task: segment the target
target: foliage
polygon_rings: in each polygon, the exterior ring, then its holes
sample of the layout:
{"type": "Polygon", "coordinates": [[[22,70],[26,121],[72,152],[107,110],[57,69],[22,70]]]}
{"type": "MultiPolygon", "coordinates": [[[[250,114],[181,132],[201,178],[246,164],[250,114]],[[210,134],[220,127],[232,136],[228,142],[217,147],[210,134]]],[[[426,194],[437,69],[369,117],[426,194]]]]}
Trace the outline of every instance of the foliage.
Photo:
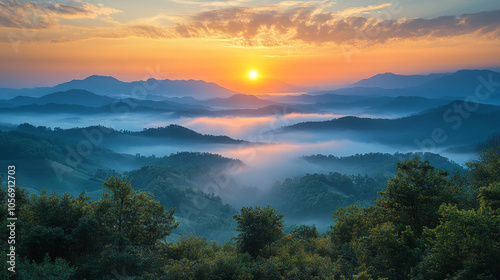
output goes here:
{"type": "Polygon", "coordinates": [[[151,194],[133,190],[129,182],[117,177],[111,177],[103,185],[106,190],[99,201],[92,201],[83,192],[78,198],[68,194],[60,195],[48,195],[44,189],[40,194],[33,194],[23,199],[23,193],[19,191],[19,216],[20,226],[16,229],[20,244],[18,254],[22,259],[23,263],[21,275],[26,275],[24,279],[108,279],[117,271],[138,276],[151,267],[150,252],[177,227],[174,217],[175,209],[166,210],[160,203],[154,200],[151,194]],[[60,271],[67,271],[66,275],[60,271]]]}
{"type": "Polygon", "coordinates": [[[232,216],[238,223],[236,229],[239,233],[236,239],[240,251],[244,253],[248,253],[252,256],[264,255],[263,250],[273,242],[279,239],[283,234],[283,220],[284,214],[276,214],[277,211],[269,206],[265,208],[258,207],[242,207],[241,212],[242,213],[232,216]]]}
{"type": "Polygon", "coordinates": [[[376,197],[378,191],[382,190],[386,178],[379,176],[371,177],[367,175],[361,175],[351,176],[335,172],[331,172],[327,174],[307,174],[304,176],[296,178],[287,178],[281,183],[276,183],[273,187],[269,196],[275,198],[271,200],[278,209],[286,213],[288,217],[299,219],[323,219],[330,218],[330,212],[340,206],[346,206],[356,202],[364,201],[367,205],[371,199],[376,197]]]}
{"type": "Polygon", "coordinates": [[[485,210],[490,209],[498,214],[500,214],[500,183],[494,183],[487,187],[482,187],[479,191],[479,195],[480,207],[485,210]]]}
{"type": "MultiPolygon", "coordinates": [[[[387,182],[387,186],[371,206],[352,205],[335,209],[331,203],[334,222],[327,234],[319,234],[315,226],[299,225],[288,234],[283,231],[283,215],[271,207],[244,207],[234,217],[239,235],[232,241],[222,244],[194,235],[183,235],[171,244],[164,239],[178,226],[173,216],[176,209],[166,210],[151,194],[133,189],[130,180],[112,176],[103,185],[106,190],[99,201],[91,201],[84,192],[79,196],[48,194],[44,191],[37,195],[28,195],[18,188],[19,226],[19,272],[16,279],[174,279],[198,279],[203,280],[226,279],[478,279],[498,279],[500,272],[500,183],[497,179],[494,167],[500,155],[491,154],[489,160],[477,162],[468,178],[459,174],[451,177],[444,171],[435,169],[429,162],[413,159],[397,163],[398,173],[387,182]]],[[[343,183],[335,189],[346,193],[356,185],[356,179],[335,174],[315,174],[284,182],[290,191],[296,181],[308,188],[296,187],[305,201],[332,189],[335,181],[343,183]],[[306,189],[313,194],[308,197],[306,189]]],[[[155,182],[147,188],[161,186],[167,190],[176,188],[174,180],[162,177],[161,169],[151,168],[144,178],[155,182]]],[[[205,221],[218,227],[228,226],[214,217],[205,221]]],[[[2,220],[6,221],[6,206],[2,205],[2,220]]],[[[6,199],[6,192],[2,189],[0,199],[6,199]]],[[[216,203],[216,197],[207,197],[211,202],[216,203]]],[[[186,196],[194,194],[186,191],[186,196]]]]}
{"type": "Polygon", "coordinates": [[[438,224],[438,215],[437,211],[440,205],[446,202],[452,202],[454,195],[451,190],[447,172],[436,170],[428,161],[422,162],[416,159],[402,162],[397,164],[398,173],[388,181],[386,191],[382,193],[375,203],[388,212],[386,213],[392,216],[395,221],[403,225],[410,225],[417,230],[421,229],[425,226],[433,228],[438,224]]]}
{"type": "Polygon", "coordinates": [[[59,160],[62,161],[64,153],[59,140],[52,138],[40,136],[36,136],[31,134],[18,131],[13,131],[1,132],[0,130],[0,150],[2,150],[0,157],[1,160],[37,159],[59,160]]]}
{"type": "Polygon", "coordinates": [[[309,226],[305,225],[301,225],[295,229],[291,231],[291,235],[301,239],[313,239],[319,237],[319,233],[317,230],[315,225],[309,226]]]}
{"type": "Polygon", "coordinates": [[[124,173],[131,178],[132,184],[137,188],[152,193],[155,199],[166,207],[178,208],[177,215],[184,219],[176,233],[185,234],[194,233],[198,235],[223,242],[235,235],[234,226],[234,222],[231,218],[236,211],[233,207],[227,204],[223,204],[221,198],[213,193],[209,194],[202,192],[197,184],[190,179],[183,173],[170,167],[160,166],[144,166],[143,168],[124,173]]]}
{"type": "Polygon", "coordinates": [[[19,278],[23,280],[36,280],[40,279],[63,280],[68,280],[73,279],[76,269],[70,266],[68,261],[62,258],[58,258],[51,262],[50,258],[47,254],[41,263],[36,263],[35,261],[27,263],[22,264],[22,268],[19,274],[19,278]]]}
{"type": "Polygon", "coordinates": [[[351,156],[339,157],[332,155],[321,155],[321,154],[302,157],[307,161],[318,165],[322,167],[327,167],[343,173],[352,174],[365,174],[374,175],[381,174],[385,176],[393,176],[397,173],[396,164],[399,162],[416,158],[422,161],[428,160],[434,166],[439,169],[447,171],[451,174],[464,171],[461,166],[438,154],[427,152],[401,153],[397,152],[393,154],[385,153],[376,153],[356,154],[351,156]]]}
{"type": "Polygon", "coordinates": [[[178,226],[173,216],[176,210],[172,208],[168,211],[158,202],[153,200],[153,195],[138,191],[134,191],[130,182],[124,181],[118,177],[110,177],[103,185],[108,192],[103,194],[102,199],[96,203],[99,214],[94,217],[103,224],[108,232],[123,234],[126,239],[134,245],[150,246],[159,240],[162,240],[172,233],[170,232],[178,226]],[[107,216],[100,216],[102,209],[106,209],[107,216]]]}
{"type": "Polygon", "coordinates": [[[478,159],[468,163],[467,164],[468,169],[469,167],[472,186],[477,189],[481,187],[486,187],[491,184],[496,182],[500,182],[500,143],[496,143],[494,146],[481,150],[478,155],[478,159]]]}
{"type": "Polygon", "coordinates": [[[481,188],[477,199],[464,182],[468,181],[457,177],[451,178],[447,176],[447,172],[436,170],[427,161],[423,162],[415,159],[401,162],[397,164],[398,173],[387,182],[387,189],[381,193],[374,206],[362,209],[358,205],[338,209],[334,214],[334,223],[329,234],[333,244],[335,260],[342,275],[349,279],[497,279],[500,242],[499,216],[496,210],[500,199],[497,183],[481,188]]]}
{"type": "Polygon", "coordinates": [[[159,158],[155,164],[163,166],[170,166],[183,171],[193,171],[193,169],[208,168],[215,169],[219,169],[239,167],[244,166],[243,162],[239,160],[226,158],[222,156],[217,154],[197,152],[179,152],[165,157],[159,158]]]}
{"type": "Polygon", "coordinates": [[[448,205],[442,205],[439,212],[442,216],[440,225],[433,230],[429,230],[428,234],[431,235],[431,243],[429,252],[419,268],[421,275],[417,278],[424,279],[497,279],[500,272],[500,215],[491,213],[490,209],[470,210],[459,210],[456,206],[448,205]]]}

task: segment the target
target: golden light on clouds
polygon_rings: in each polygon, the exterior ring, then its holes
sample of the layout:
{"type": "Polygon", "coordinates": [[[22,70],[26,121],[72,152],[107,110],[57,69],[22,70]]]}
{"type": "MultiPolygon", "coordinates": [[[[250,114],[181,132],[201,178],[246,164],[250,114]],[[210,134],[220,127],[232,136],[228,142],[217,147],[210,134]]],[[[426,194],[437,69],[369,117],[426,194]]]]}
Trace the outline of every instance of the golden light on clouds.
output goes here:
{"type": "MultiPolygon", "coordinates": [[[[274,79],[293,85],[310,86],[353,82],[377,73],[392,72],[403,74],[435,72],[466,68],[477,68],[500,65],[500,10],[494,10],[417,18],[397,17],[401,7],[384,2],[367,6],[353,6],[336,10],[333,2],[313,1],[286,1],[275,4],[261,3],[255,6],[241,6],[248,1],[241,0],[213,2],[228,4],[170,13],[154,9],[140,14],[140,19],[123,20],[130,15],[129,5],[94,5],[82,0],[62,5],[13,0],[0,4],[0,57],[3,63],[0,69],[0,87],[46,86],[95,74],[113,76],[126,81],[143,79],[147,72],[144,68],[160,66],[161,70],[168,73],[168,79],[194,79],[212,82],[237,91],[274,79]],[[43,14],[35,24],[27,25],[33,14],[43,14]],[[377,18],[372,16],[379,12],[391,15],[377,18]],[[259,72],[247,72],[256,65],[260,66],[259,72]],[[9,38],[14,38],[14,45],[9,38]],[[14,52],[13,44],[18,51],[14,52]]],[[[199,3],[194,1],[178,0],[180,3],[199,3]]]]}

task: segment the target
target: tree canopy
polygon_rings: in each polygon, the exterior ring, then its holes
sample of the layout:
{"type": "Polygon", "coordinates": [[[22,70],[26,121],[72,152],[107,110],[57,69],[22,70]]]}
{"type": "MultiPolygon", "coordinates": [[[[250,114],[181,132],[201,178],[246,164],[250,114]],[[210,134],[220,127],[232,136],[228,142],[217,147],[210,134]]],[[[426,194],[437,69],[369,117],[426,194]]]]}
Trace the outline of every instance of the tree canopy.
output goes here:
{"type": "MultiPolygon", "coordinates": [[[[285,233],[284,215],[271,206],[242,207],[233,217],[238,234],[235,239],[223,244],[208,240],[194,234],[184,235],[171,242],[165,240],[177,227],[174,207],[168,210],[149,193],[135,190],[129,178],[111,177],[103,184],[103,194],[99,200],[91,200],[84,191],[78,197],[67,194],[49,194],[44,190],[37,194],[30,194],[16,186],[16,204],[19,210],[19,223],[16,227],[18,240],[18,271],[16,275],[7,273],[5,261],[0,275],[6,279],[141,279],[199,279],[203,280],[224,279],[376,279],[500,279],[500,184],[497,166],[500,156],[495,150],[485,150],[486,155],[469,164],[469,174],[450,174],[416,158],[397,163],[397,174],[387,181],[385,190],[380,192],[372,205],[364,207],[356,204],[342,207],[326,203],[321,207],[331,206],[333,221],[328,232],[320,234],[314,225],[300,225],[285,233]]],[[[286,188],[306,201],[334,188],[346,193],[364,179],[332,174],[314,174],[284,182],[286,188]],[[305,187],[299,187],[301,180],[305,187]]],[[[175,184],[161,177],[162,169],[153,168],[150,173],[160,176],[154,184],[166,189],[175,188],[175,184]]],[[[4,226],[0,234],[9,234],[6,225],[7,204],[1,204],[1,213],[4,226]]],[[[201,216],[208,223],[218,225],[215,217],[201,216]]],[[[0,199],[7,200],[8,192],[1,188],[0,199]]],[[[4,241],[1,248],[8,249],[4,241]]]]}

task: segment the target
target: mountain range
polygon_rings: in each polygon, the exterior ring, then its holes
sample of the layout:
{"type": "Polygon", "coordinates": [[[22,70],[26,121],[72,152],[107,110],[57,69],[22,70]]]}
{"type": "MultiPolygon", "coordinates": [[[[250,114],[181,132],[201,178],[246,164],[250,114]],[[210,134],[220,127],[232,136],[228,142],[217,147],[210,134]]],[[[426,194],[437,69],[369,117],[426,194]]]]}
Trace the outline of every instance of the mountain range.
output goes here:
{"type": "Polygon", "coordinates": [[[219,85],[199,80],[171,80],[167,79],[163,80],[149,79],[145,81],[123,82],[113,77],[93,75],[81,80],[74,80],[51,87],[41,87],[29,89],[0,89],[0,98],[6,99],[18,96],[22,96],[39,97],[47,94],[75,89],[87,90],[96,94],[118,98],[138,98],[142,99],[152,96],[159,96],[164,98],[171,97],[179,97],[190,96],[202,99],[206,99],[218,97],[227,97],[236,93],[219,85]]]}
{"type": "Polygon", "coordinates": [[[500,106],[472,103],[466,103],[460,100],[456,100],[442,106],[424,111],[418,114],[394,119],[366,118],[351,116],[343,117],[326,121],[313,121],[300,123],[280,128],[278,133],[317,133],[329,135],[330,139],[347,139],[347,134],[351,140],[360,140],[364,142],[375,142],[395,146],[403,146],[426,150],[438,147],[444,147],[465,145],[472,143],[478,143],[486,140],[492,135],[497,135],[500,131],[499,118],[500,120],[500,106]],[[463,108],[474,108],[474,110],[468,110],[463,108]]]}
{"type": "Polygon", "coordinates": [[[64,104],[79,105],[91,107],[98,107],[113,103],[112,102],[116,99],[106,96],[98,95],[94,93],[90,92],[86,90],[74,89],[70,89],[70,90],[51,93],[40,97],[22,96],[17,96],[2,103],[5,104],[1,107],[11,107],[29,105],[36,104],[41,105],[53,103],[54,104],[64,104]]]}
{"type": "Polygon", "coordinates": [[[26,123],[18,126],[14,131],[18,131],[48,137],[52,137],[69,141],[89,141],[89,135],[103,135],[99,145],[110,148],[119,145],[150,145],[154,143],[163,144],[172,144],[176,143],[189,144],[232,144],[236,145],[246,143],[245,141],[233,139],[227,136],[219,136],[203,134],[197,132],[179,125],[169,125],[164,127],[150,128],[146,128],[141,131],[137,131],[117,130],[102,126],[92,126],[81,128],[62,129],[58,128],[53,130],[47,127],[41,126],[36,127],[26,123]]]}
{"type": "MultiPolygon", "coordinates": [[[[500,73],[488,70],[460,70],[454,73],[430,74],[426,76],[420,75],[397,75],[390,73],[376,75],[368,79],[362,80],[353,84],[349,87],[332,91],[325,91],[310,93],[313,95],[326,94],[363,95],[396,96],[418,96],[432,98],[445,98],[450,99],[463,98],[476,95],[476,87],[481,86],[488,91],[493,87],[499,87],[500,79],[500,73]]],[[[498,96],[491,96],[494,100],[499,100],[498,96]]]]}
{"type": "Polygon", "coordinates": [[[445,73],[435,73],[427,75],[399,75],[392,73],[385,73],[381,74],[378,74],[369,78],[361,80],[357,82],[350,85],[350,87],[374,87],[388,89],[392,89],[412,87],[418,86],[422,84],[447,75],[449,74],[445,73]]]}
{"type": "MultiPolygon", "coordinates": [[[[424,75],[399,75],[391,73],[379,74],[369,78],[361,80],[345,88],[327,91],[317,91],[302,95],[276,96],[268,95],[264,98],[255,98],[251,99],[246,95],[240,95],[236,92],[212,83],[196,80],[161,80],[151,79],[144,81],[124,82],[112,77],[94,75],[81,80],[74,80],[51,87],[42,87],[27,89],[10,89],[0,88],[0,98],[4,107],[11,103],[16,105],[43,104],[51,103],[48,98],[44,101],[25,98],[11,99],[15,97],[38,97],[59,92],[66,92],[67,97],[56,95],[51,97],[52,103],[70,102],[65,104],[76,104],[96,107],[109,101],[102,98],[95,104],[86,104],[82,101],[77,103],[71,99],[78,99],[77,92],[73,91],[78,89],[86,91],[102,96],[118,99],[132,98],[159,101],[165,100],[178,103],[190,104],[208,100],[207,106],[234,107],[233,103],[250,105],[254,108],[268,106],[274,102],[297,103],[332,102],[331,98],[337,96],[345,102],[352,101],[360,96],[369,96],[373,97],[384,96],[415,96],[431,98],[445,98],[449,100],[466,97],[475,94],[476,87],[481,86],[489,91],[493,87],[497,87],[500,80],[500,73],[488,70],[460,70],[453,73],[443,73],[424,75]],[[10,98],[10,102],[5,101],[10,98]]],[[[275,83],[280,82],[269,79],[262,78],[251,82],[244,82],[245,92],[257,92],[251,89],[258,84],[275,83]]],[[[299,88],[288,85],[286,89],[291,92],[296,92],[299,88]]],[[[492,99],[499,99],[495,95],[492,99]]]]}
{"type": "Polygon", "coordinates": [[[235,93],[214,84],[191,80],[187,81],[153,80],[144,81],[142,85],[158,83],[158,87],[139,98],[124,95],[120,97],[119,93],[140,86],[141,82],[125,83],[111,77],[91,76],[83,80],[75,80],[50,88],[38,88],[22,90],[0,90],[0,96],[8,96],[13,93],[22,95],[0,100],[0,107],[4,113],[34,113],[53,114],[58,113],[87,114],[111,113],[119,111],[150,113],[168,113],[175,117],[191,117],[206,116],[210,117],[233,116],[265,116],[274,115],[277,107],[286,108],[288,113],[323,113],[369,115],[385,117],[394,117],[412,114],[447,104],[452,101],[470,98],[475,102],[494,104],[500,104],[500,94],[488,94],[488,90],[494,90],[500,80],[500,73],[487,70],[461,70],[450,74],[413,75],[409,76],[388,73],[382,74],[357,82],[350,87],[329,91],[321,91],[298,95],[263,96],[235,93]],[[477,87],[481,87],[481,101],[475,96],[477,87]],[[178,96],[169,95],[175,88],[178,96]],[[385,88],[374,86],[385,85],[385,88]],[[405,83],[408,87],[401,88],[405,83]]]}

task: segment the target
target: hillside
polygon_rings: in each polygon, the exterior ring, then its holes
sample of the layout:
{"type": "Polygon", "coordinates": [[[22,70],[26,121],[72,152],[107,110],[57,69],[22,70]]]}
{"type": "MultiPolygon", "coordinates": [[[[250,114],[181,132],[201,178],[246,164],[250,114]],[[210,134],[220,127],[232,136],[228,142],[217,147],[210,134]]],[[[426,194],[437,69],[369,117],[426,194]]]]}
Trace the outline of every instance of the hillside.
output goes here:
{"type": "Polygon", "coordinates": [[[454,101],[449,104],[414,115],[395,119],[380,119],[362,118],[349,116],[327,121],[313,122],[305,122],[281,128],[278,133],[311,132],[325,134],[337,137],[349,137],[354,140],[369,141],[376,141],[380,143],[398,146],[404,146],[422,149],[432,149],[439,146],[441,147],[462,145],[484,141],[491,135],[499,131],[498,120],[500,116],[500,106],[469,103],[464,105],[464,101],[454,101]],[[428,138],[432,137],[433,133],[439,133],[438,141],[434,141],[434,146],[424,146],[421,141],[428,138]],[[457,108],[465,108],[475,107],[476,110],[465,112],[461,115],[457,108]]]}
{"type": "MultiPolygon", "coordinates": [[[[18,181],[21,186],[39,191],[43,187],[50,191],[65,192],[76,194],[86,189],[90,194],[97,195],[101,188],[101,184],[109,175],[118,174],[124,171],[135,169],[148,165],[169,166],[174,169],[186,172],[192,176],[191,182],[195,182],[197,178],[212,170],[226,169],[228,165],[245,167],[241,161],[225,158],[221,156],[208,153],[192,153],[184,152],[162,157],[131,155],[118,153],[98,145],[92,145],[89,150],[83,150],[81,138],[62,137],[55,131],[40,127],[36,128],[28,125],[22,125],[19,130],[0,131],[0,150],[4,151],[0,156],[0,161],[6,164],[17,164],[23,179],[18,181]],[[34,129],[36,133],[29,133],[27,128],[34,129]],[[77,139],[81,139],[78,143],[77,139]]],[[[177,182],[180,187],[192,187],[193,183],[177,182]]],[[[70,132],[80,132],[79,129],[70,132]]]]}
{"type": "Polygon", "coordinates": [[[98,107],[106,105],[112,103],[115,99],[105,96],[97,95],[91,92],[84,90],[73,89],[62,92],[57,92],[45,95],[41,97],[18,96],[14,98],[5,101],[14,106],[21,106],[26,105],[37,104],[41,105],[53,103],[54,104],[66,104],[79,105],[93,107],[98,107]]]}
{"type": "Polygon", "coordinates": [[[355,174],[381,175],[391,177],[395,175],[397,171],[396,166],[397,162],[417,158],[422,161],[427,160],[434,166],[439,169],[447,171],[451,174],[464,171],[463,167],[438,154],[426,152],[415,152],[411,153],[397,153],[393,154],[383,153],[376,153],[360,154],[344,157],[339,157],[332,155],[322,155],[320,154],[301,157],[308,162],[316,165],[323,170],[328,170],[338,172],[344,174],[355,174]]]}
{"type": "Polygon", "coordinates": [[[17,130],[40,135],[55,137],[72,141],[89,141],[88,135],[92,135],[92,137],[97,137],[99,144],[105,147],[111,148],[116,145],[126,146],[159,144],[180,143],[217,144],[238,144],[245,143],[241,140],[237,140],[226,136],[219,136],[202,134],[178,125],[171,125],[164,127],[142,129],[142,131],[120,131],[101,126],[91,126],[82,128],[60,129],[53,129],[41,126],[37,127],[29,124],[22,124],[17,127],[17,130]]]}

